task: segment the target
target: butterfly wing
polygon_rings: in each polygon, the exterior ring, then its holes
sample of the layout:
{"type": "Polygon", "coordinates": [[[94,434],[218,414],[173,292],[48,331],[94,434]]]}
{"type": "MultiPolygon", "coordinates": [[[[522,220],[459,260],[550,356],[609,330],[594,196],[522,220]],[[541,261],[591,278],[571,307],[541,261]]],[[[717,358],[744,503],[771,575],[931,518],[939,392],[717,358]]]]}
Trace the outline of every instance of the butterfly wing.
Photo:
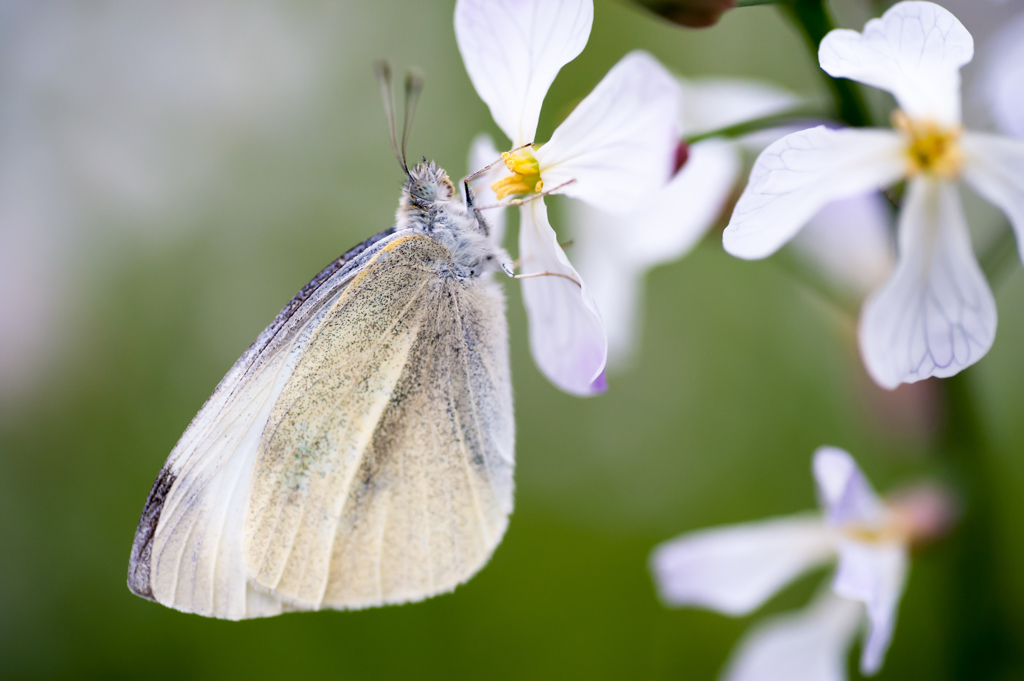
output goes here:
{"type": "Polygon", "coordinates": [[[251,472],[262,431],[273,405],[313,333],[356,274],[376,253],[397,236],[390,228],[362,242],[325,268],[295,296],[227,373],[173,449],[150,492],[137,529],[130,559],[128,584],[133,593],[185,611],[236,619],[243,617],[281,612],[283,605],[248,588],[239,550],[220,538],[237,535],[241,530],[251,472]]]}
{"type": "Polygon", "coordinates": [[[287,323],[275,322],[254,347],[274,330],[255,358],[242,357],[182,438],[154,486],[137,534],[129,580],[132,590],[181,610],[232,619],[275,614],[284,610],[362,606],[420,598],[454,587],[481,567],[501,537],[511,506],[512,412],[503,306],[500,293],[486,281],[460,282],[439,275],[448,259],[447,251],[427,237],[398,234],[369,247],[352,269],[333,273],[290,313],[287,323]]]}
{"type": "Polygon", "coordinates": [[[300,608],[354,608],[416,600],[455,588],[482,567],[502,537],[512,505],[513,423],[503,302],[496,285],[481,280],[461,281],[440,274],[449,258],[447,250],[426,236],[414,235],[388,245],[388,262],[362,271],[345,295],[359,296],[360,304],[342,308],[324,323],[294,371],[271,416],[260,449],[243,536],[246,566],[257,587],[300,608]]]}

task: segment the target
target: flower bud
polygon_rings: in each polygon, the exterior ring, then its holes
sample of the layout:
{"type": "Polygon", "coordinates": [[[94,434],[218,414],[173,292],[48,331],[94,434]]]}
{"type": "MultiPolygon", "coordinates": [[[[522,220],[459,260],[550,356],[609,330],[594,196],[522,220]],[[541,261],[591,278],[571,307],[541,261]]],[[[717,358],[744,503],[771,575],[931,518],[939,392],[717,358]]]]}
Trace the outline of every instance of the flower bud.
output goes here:
{"type": "Polygon", "coordinates": [[[692,28],[702,28],[714,25],[723,13],[733,8],[736,0],[633,0],[638,4],[650,11],[668,20],[680,25],[692,28]]]}
{"type": "Polygon", "coordinates": [[[959,513],[959,503],[950,489],[935,483],[924,483],[898,491],[886,497],[886,502],[911,544],[919,545],[929,543],[946,535],[955,523],[959,513]]]}

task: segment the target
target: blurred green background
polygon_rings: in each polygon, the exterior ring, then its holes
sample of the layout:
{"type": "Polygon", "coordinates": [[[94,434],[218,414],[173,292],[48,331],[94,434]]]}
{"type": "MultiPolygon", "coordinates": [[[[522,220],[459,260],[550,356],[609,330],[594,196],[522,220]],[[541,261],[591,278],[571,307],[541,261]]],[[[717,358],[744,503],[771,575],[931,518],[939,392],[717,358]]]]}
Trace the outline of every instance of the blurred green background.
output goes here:
{"type": "MultiPolygon", "coordinates": [[[[0,677],[205,678],[713,678],[752,619],[664,608],[656,599],[645,563],[651,546],[687,530],[813,508],[810,454],[822,443],[848,448],[880,491],[930,476],[960,484],[936,443],[947,415],[940,387],[932,381],[885,394],[867,379],[855,350],[855,319],[809,288],[780,257],[750,264],[724,255],[715,231],[691,255],[650,274],[641,349],[630,371],[611,375],[609,393],[586,401],[559,393],[540,375],[531,360],[518,287],[507,283],[517,424],[517,497],[509,531],[488,567],[457,592],[414,605],[357,612],[321,612],[234,623],[185,615],[135,597],[125,587],[129,550],[140,510],[153,479],[185,426],[234,360],[309,277],[348,247],[390,224],[402,178],[391,153],[371,64],[379,56],[422,68],[428,79],[408,148],[461,175],[470,141],[479,130],[498,134],[465,74],[454,40],[451,2],[189,2],[9,2],[0,12],[0,222],[4,344],[0,380],[0,677]]],[[[950,679],[966,633],[990,625],[963,619],[978,575],[998,598],[1000,632],[1015,650],[1024,644],[1024,418],[1024,317],[1024,277],[1016,260],[995,283],[1001,323],[993,351],[964,377],[977,403],[984,438],[976,453],[996,548],[993,558],[965,569],[959,534],[916,554],[892,649],[879,679],[950,679]]],[[[772,8],[737,9],[708,31],[679,30],[623,3],[598,1],[590,45],[556,80],[541,120],[540,140],[624,53],[642,46],[682,75],[732,75],[765,78],[807,96],[825,92],[816,69],[796,35],[772,8]]],[[[802,580],[770,602],[767,613],[801,606],[827,573],[802,580]]],[[[847,25],[860,28],[868,9],[850,1],[838,8],[847,25]]],[[[995,4],[963,20],[971,29],[999,22],[995,4]]],[[[1024,677],[1021,666],[1006,669],[1005,679],[1024,677]]]]}

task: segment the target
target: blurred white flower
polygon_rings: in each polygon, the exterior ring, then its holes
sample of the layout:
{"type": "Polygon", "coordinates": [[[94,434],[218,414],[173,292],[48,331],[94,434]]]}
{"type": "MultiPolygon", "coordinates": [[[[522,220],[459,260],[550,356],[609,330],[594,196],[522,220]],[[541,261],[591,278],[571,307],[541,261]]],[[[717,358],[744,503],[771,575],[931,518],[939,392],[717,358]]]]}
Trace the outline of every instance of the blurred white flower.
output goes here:
{"type": "Polygon", "coordinates": [[[889,647],[908,568],[908,545],[944,532],[952,514],[947,496],[935,488],[924,487],[885,503],[879,499],[850,455],[843,450],[823,446],[814,454],[813,469],[823,514],[804,514],[694,532],[662,544],[651,553],[651,568],[662,600],[669,605],[706,607],[732,616],[752,612],[799,575],[829,561],[838,560],[830,591],[804,614],[774,621],[756,631],[735,657],[725,678],[735,681],[816,681],[845,678],[843,659],[863,617],[868,624],[860,665],[865,675],[878,671],[889,647]]]}
{"type": "Polygon", "coordinates": [[[981,70],[977,84],[979,94],[987,106],[987,112],[991,120],[1000,131],[1018,138],[1024,138],[1024,12],[1004,25],[987,41],[979,59],[981,70]]]}
{"type": "Polygon", "coordinates": [[[456,38],[470,79],[500,128],[510,138],[512,149],[501,156],[506,166],[492,186],[499,200],[509,196],[522,197],[519,258],[525,275],[543,272],[558,274],[523,280],[523,295],[530,323],[531,350],[540,369],[558,388],[580,396],[603,392],[608,343],[601,317],[590,290],[566,256],[550,224],[541,192],[554,190],[609,211],[625,211],[666,184],[672,172],[677,142],[678,90],[670,74],[648,54],[636,51],[621,59],[542,145],[534,139],[544,96],[559,70],[583,50],[591,29],[593,9],[591,0],[458,0],[455,12],[456,38]]]}
{"type": "MultiPolygon", "coordinates": [[[[607,331],[609,366],[624,366],[631,357],[639,335],[644,275],[648,269],[680,258],[695,246],[719,217],[735,186],[741,167],[741,155],[737,143],[712,137],[680,149],[686,153],[685,162],[668,184],[628,213],[607,212],[587,203],[575,202],[570,207],[570,224],[574,242],[573,255],[597,302],[607,331]]],[[[782,112],[795,106],[800,101],[796,96],[767,84],[735,79],[680,80],[681,111],[678,123],[681,134],[690,137],[782,112]]]]}
{"type": "Polygon", "coordinates": [[[807,224],[791,242],[791,246],[816,270],[839,288],[859,296],[864,296],[884,283],[895,267],[895,252],[891,230],[891,219],[887,200],[879,191],[838,200],[825,205],[807,224]]]}
{"type": "Polygon", "coordinates": [[[845,681],[849,649],[863,622],[863,607],[855,601],[837,596],[829,589],[824,589],[810,605],[801,611],[782,614],[758,623],[737,646],[721,676],[723,681],[845,681]]]}
{"type": "Polygon", "coordinates": [[[887,388],[933,376],[948,377],[979,360],[989,349],[995,336],[996,314],[993,296],[973,253],[956,183],[961,178],[1008,214],[1018,236],[1024,227],[1024,141],[961,131],[959,69],[973,58],[973,39],[956,18],[940,6],[926,2],[902,2],[866,25],[863,34],[847,30],[832,30],[820,44],[819,58],[822,68],[833,77],[847,77],[892,92],[901,108],[892,115],[897,130],[812,128],[786,136],[768,147],[759,157],[723,237],[727,252],[749,260],[771,255],[825,205],[909,178],[898,230],[899,262],[893,277],[866,302],[859,329],[860,347],[867,369],[877,383],[887,388]]]}

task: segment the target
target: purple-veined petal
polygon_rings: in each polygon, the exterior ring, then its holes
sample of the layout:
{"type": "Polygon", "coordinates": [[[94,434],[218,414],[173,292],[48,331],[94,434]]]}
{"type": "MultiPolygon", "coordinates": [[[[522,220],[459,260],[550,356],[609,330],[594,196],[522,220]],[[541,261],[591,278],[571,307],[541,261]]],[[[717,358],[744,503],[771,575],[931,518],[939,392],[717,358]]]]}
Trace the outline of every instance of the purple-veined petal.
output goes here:
{"type": "MultiPolygon", "coordinates": [[[[505,170],[505,166],[500,162],[486,173],[470,181],[477,206],[493,206],[498,204],[498,200],[491,186],[494,181],[498,180],[505,170]]],[[[490,136],[485,134],[480,134],[474,140],[471,146],[469,156],[469,165],[470,173],[475,172],[500,159],[500,154],[497,150],[490,136]]],[[[503,245],[506,226],[506,208],[492,208],[483,212],[484,217],[491,232],[492,240],[499,246],[503,245]]]]}
{"type": "Polygon", "coordinates": [[[826,589],[804,610],[773,617],[756,625],[738,645],[721,677],[722,681],[847,681],[846,661],[850,646],[860,626],[864,610],[860,603],[834,595],[830,590],[826,589]]]}
{"type": "Polygon", "coordinates": [[[803,514],[756,522],[697,531],[661,544],[652,551],[650,564],[661,599],[667,604],[705,607],[732,615],[746,614],[757,608],[784,586],[804,572],[833,558],[835,538],[818,514],[803,514]]]}
{"type": "Polygon", "coordinates": [[[567,182],[573,181],[558,192],[586,201],[604,210],[619,212],[635,207],[637,201],[663,187],[671,178],[678,143],[679,85],[659,62],[645,52],[635,51],[621,59],[554,132],[550,141],[535,150],[545,188],[551,190],[567,182]]]}
{"type": "Polygon", "coordinates": [[[458,46],[470,78],[478,94],[488,106],[495,122],[510,139],[514,148],[533,141],[544,97],[560,69],[581,53],[589,37],[593,18],[593,0],[458,0],[455,11],[455,29],[458,46]]]}
{"type": "Polygon", "coordinates": [[[866,675],[874,674],[880,669],[892,638],[899,602],[902,596],[908,570],[908,558],[906,545],[894,542],[871,544],[858,541],[847,540],[839,542],[839,562],[832,588],[838,595],[863,602],[866,607],[870,625],[862,651],[861,670],[866,675]]]}
{"type": "Polygon", "coordinates": [[[752,120],[784,112],[797,106],[802,100],[792,93],[770,84],[757,81],[734,78],[699,78],[681,80],[682,94],[682,111],[681,122],[682,134],[688,137],[711,132],[752,120]]]}
{"type": "Polygon", "coordinates": [[[933,376],[949,377],[978,361],[991,347],[995,335],[997,318],[994,298],[974,255],[957,188],[950,183],[921,177],[910,181],[900,216],[898,265],[891,279],[865,303],[859,325],[859,339],[862,356],[869,373],[880,386],[891,389],[905,382],[913,382],[933,376]]]}
{"type": "Polygon", "coordinates": [[[873,526],[886,521],[887,511],[852,457],[844,450],[833,447],[820,447],[815,453],[813,459],[813,469],[820,501],[829,525],[836,527],[851,525],[873,526]]]}
{"type": "Polygon", "coordinates": [[[720,140],[710,139],[691,145],[687,162],[667,186],[640,205],[634,213],[618,214],[599,210],[581,201],[571,202],[570,212],[574,241],[574,261],[589,284],[599,307],[608,334],[609,364],[614,367],[626,365],[638,338],[644,273],[651,267],[677,259],[689,251],[709,229],[721,212],[738,175],[740,160],[735,145],[720,140]]]}
{"type": "Polygon", "coordinates": [[[858,196],[829,203],[817,213],[791,242],[793,247],[824,276],[845,289],[863,295],[881,285],[891,274],[895,265],[895,250],[890,227],[891,219],[886,200],[878,191],[858,196]]]}
{"type": "Polygon", "coordinates": [[[528,314],[531,350],[538,367],[555,386],[568,393],[585,396],[605,391],[604,370],[607,357],[607,341],[600,313],[585,283],[569,262],[549,222],[543,199],[535,199],[521,206],[520,253],[522,275],[548,271],[570,277],[579,285],[560,276],[543,276],[521,280],[524,303],[528,314]]]}
{"type": "Polygon", "coordinates": [[[851,30],[833,30],[822,40],[819,50],[819,65],[831,76],[851,79],[891,92],[899,105],[910,117],[929,120],[948,125],[959,124],[961,117],[960,86],[960,68],[971,61],[973,54],[973,38],[953,14],[938,5],[928,2],[900,2],[893,6],[881,18],[868,21],[862,34],[851,30]]]}
{"type": "Polygon", "coordinates": [[[961,143],[965,157],[964,178],[974,190],[1004,211],[1015,230],[1019,252],[1024,260],[1024,141],[1000,136],[978,133],[963,133],[961,143]]]}
{"type": "Polygon", "coordinates": [[[903,142],[896,133],[882,130],[852,129],[834,130],[819,126],[788,135],[768,146],[759,156],[752,170],[749,182],[739,200],[723,236],[724,247],[730,254],[747,259],[763,258],[773,253],[796,234],[809,219],[831,201],[856,196],[892,183],[904,174],[906,166],[903,154],[903,142]]]}

